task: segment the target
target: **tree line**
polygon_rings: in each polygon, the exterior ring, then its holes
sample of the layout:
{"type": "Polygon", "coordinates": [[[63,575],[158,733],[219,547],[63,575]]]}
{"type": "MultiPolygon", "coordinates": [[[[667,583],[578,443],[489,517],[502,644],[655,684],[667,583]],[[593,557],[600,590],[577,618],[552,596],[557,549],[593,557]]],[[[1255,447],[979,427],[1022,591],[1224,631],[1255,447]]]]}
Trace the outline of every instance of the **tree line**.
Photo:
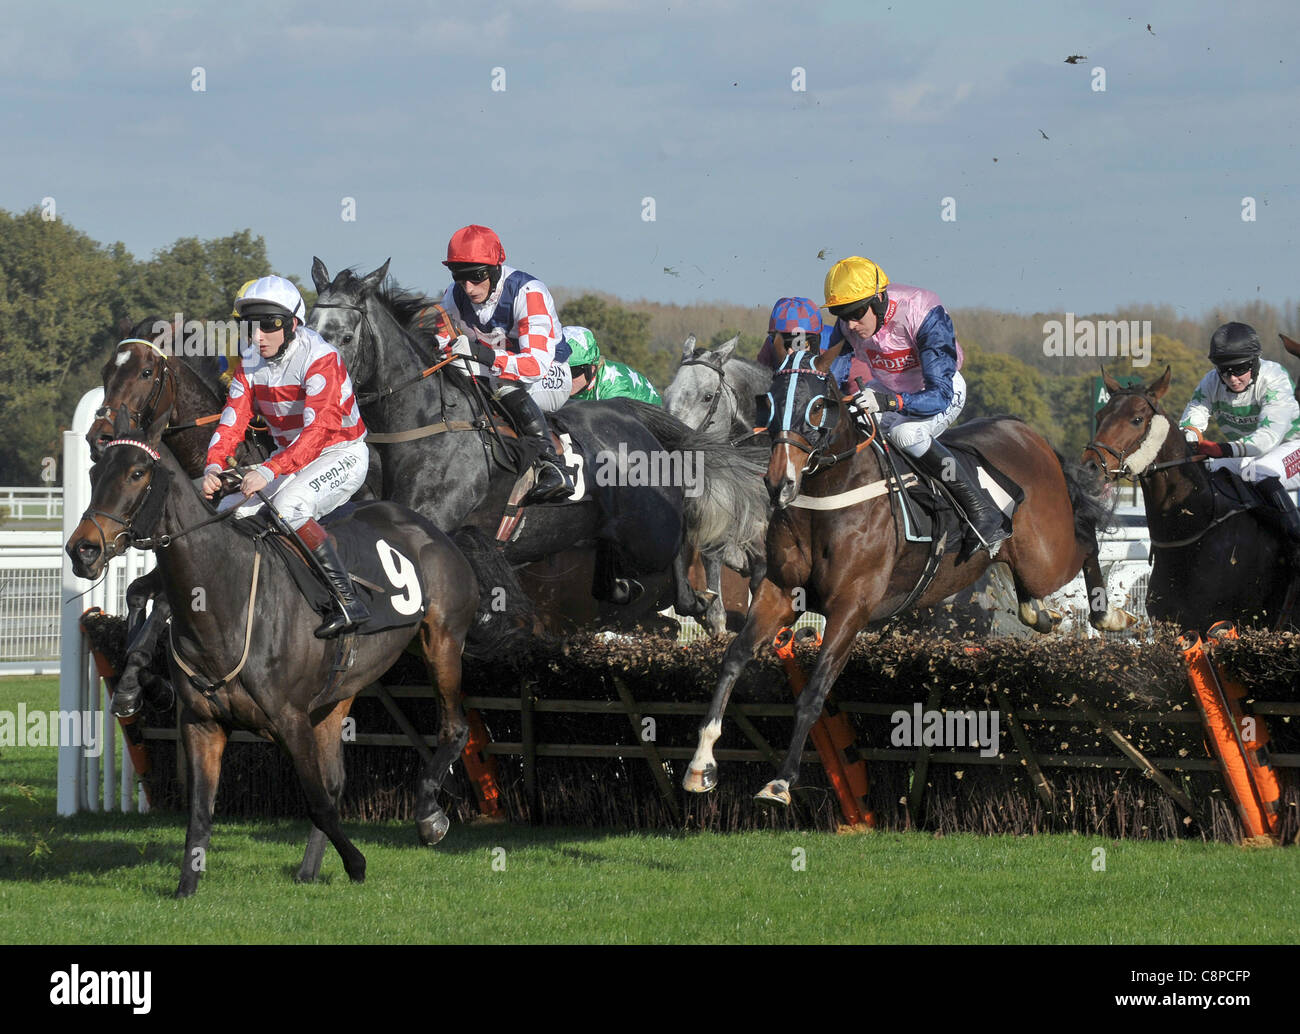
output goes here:
{"type": "MultiPolygon", "coordinates": [[[[39,207],[15,214],[0,210],[0,418],[0,485],[38,485],[46,457],[60,457],[62,436],[82,395],[101,381],[101,368],[128,328],[146,317],[183,315],[200,321],[229,319],[233,296],[245,281],[271,271],[264,240],[247,229],[214,239],[182,238],[146,259],[135,259],[121,242],[103,245],[60,219],[47,219],[39,207]]],[[[1016,314],[981,308],[951,310],[965,357],[964,373],[970,394],[962,419],[1005,413],[1019,415],[1068,455],[1078,455],[1090,437],[1097,360],[1046,355],[1043,325],[1063,314],[1016,314]]],[[[713,302],[677,305],[556,288],[555,295],[563,323],[591,328],[606,356],[637,368],[662,390],[671,380],[688,333],[710,348],[739,333],[738,354],[753,359],[764,341],[770,305],[746,306],[713,302]]],[[[1152,321],[1150,363],[1139,369],[1123,358],[1105,361],[1109,373],[1152,380],[1171,365],[1174,377],[1165,407],[1179,413],[1209,365],[1205,356],[1212,329],[1230,318],[1250,323],[1260,332],[1266,357],[1283,361],[1295,378],[1300,365],[1282,352],[1276,333],[1300,328],[1300,310],[1290,304],[1278,307],[1256,301],[1237,307],[1220,306],[1194,319],[1168,306],[1130,306],[1115,314],[1079,314],[1078,318],[1152,321]]],[[[293,276],[310,308],[315,293],[293,276]]],[[[424,288],[435,295],[444,284],[424,288]]]]}

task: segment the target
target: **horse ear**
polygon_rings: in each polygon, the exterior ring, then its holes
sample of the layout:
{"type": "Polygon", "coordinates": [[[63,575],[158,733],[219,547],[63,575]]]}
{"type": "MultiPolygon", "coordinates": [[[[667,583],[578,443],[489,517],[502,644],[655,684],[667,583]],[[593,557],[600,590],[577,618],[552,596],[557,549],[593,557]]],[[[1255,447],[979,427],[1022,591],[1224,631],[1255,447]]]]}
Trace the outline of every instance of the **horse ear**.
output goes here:
{"type": "Polygon", "coordinates": [[[717,348],[713,353],[718,360],[720,365],[725,363],[729,359],[738,343],[740,335],[736,335],[717,348]]]}
{"type": "Polygon", "coordinates": [[[318,294],[323,292],[330,285],[330,278],[326,267],[320,258],[314,256],[311,271],[312,280],[318,294]]]}
{"type": "Polygon", "coordinates": [[[129,333],[134,325],[129,317],[124,316],[118,321],[119,336],[124,339],[129,333]]]}
{"type": "Polygon", "coordinates": [[[682,349],[683,360],[693,358],[696,344],[696,339],[695,335],[689,335],[685,340],[682,349]]]}
{"type": "Polygon", "coordinates": [[[1300,343],[1284,334],[1279,333],[1279,337],[1287,352],[1294,356],[1300,357],[1300,343]]]}
{"type": "Polygon", "coordinates": [[[379,287],[382,283],[387,274],[391,258],[389,258],[380,267],[363,277],[363,282],[366,288],[373,290],[379,287]]]}
{"type": "Polygon", "coordinates": [[[1105,388],[1111,395],[1121,390],[1121,387],[1115,379],[1105,371],[1104,366],[1101,366],[1101,374],[1105,388]]]}
{"type": "Polygon", "coordinates": [[[1147,389],[1147,393],[1158,399],[1164,396],[1170,385],[1172,377],[1172,370],[1171,366],[1167,366],[1163,376],[1156,381],[1147,389]]]}

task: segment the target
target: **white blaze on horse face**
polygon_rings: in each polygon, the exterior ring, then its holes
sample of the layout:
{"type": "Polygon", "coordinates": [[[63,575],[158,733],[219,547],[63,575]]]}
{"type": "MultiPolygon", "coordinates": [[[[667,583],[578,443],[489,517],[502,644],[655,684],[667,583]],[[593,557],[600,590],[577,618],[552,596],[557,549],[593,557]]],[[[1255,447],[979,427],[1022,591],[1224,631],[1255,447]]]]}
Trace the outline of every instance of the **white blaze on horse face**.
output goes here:
{"type": "Polygon", "coordinates": [[[119,350],[114,361],[115,366],[120,367],[130,360],[132,352],[129,345],[124,345],[119,350]]]}
{"type": "Polygon", "coordinates": [[[1133,474],[1140,474],[1154,462],[1168,435],[1170,425],[1167,418],[1159,414],[1153,414],[1147,436],[1142,443],[1127,459],[1126,465],[1133,474]]]}

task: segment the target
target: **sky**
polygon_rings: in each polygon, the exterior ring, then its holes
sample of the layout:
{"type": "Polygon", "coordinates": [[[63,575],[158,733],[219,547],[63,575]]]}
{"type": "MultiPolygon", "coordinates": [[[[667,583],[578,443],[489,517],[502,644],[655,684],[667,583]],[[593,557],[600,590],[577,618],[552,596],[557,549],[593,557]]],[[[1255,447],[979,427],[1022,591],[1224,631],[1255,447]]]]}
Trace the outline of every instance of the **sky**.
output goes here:
{"type": "Polygon", "coordinates": [[[948,307],[984,306],[1022,312],[1108,312],[1130,303],[1170,304],[1192,318],[1222,304],[1296,300],[1300,5],[1284,0],[1254,4],[723,2],[644,4],[596,0],[438,4],[395,2],[54,3],[8,12],[0,43],[0,123],[7,157],[0,172],[0,206],[14,213],[53,200],[58,215],[103,244],[120,241],[141,260],[183,237],[217,238],[247,227],[265,238],[274,271],[310,281],[311,257],[368,271],[392,257],[391,273],[406,287],[441,289],[447,237],[467,222],[494,227],[511,263],[555,287],[604,290],[626,299],[766,305],[785,294],[822,298],[822,281],[833,260],[856,254],[874,258],[893,280],[934,289],[948,307]]]}

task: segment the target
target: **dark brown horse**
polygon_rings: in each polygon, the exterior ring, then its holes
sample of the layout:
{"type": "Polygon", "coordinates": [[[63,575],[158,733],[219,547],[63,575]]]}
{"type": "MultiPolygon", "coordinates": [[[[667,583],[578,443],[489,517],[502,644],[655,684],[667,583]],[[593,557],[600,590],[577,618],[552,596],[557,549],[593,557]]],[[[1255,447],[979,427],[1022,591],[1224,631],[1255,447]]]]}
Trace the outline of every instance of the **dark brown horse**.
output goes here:
{"type": "MultiPolygon", "coordinates": [[[[119,415],[126,413],[125,429],[142,433],[160,413],[171,413],[171,421],[162,434],[188,478],[199,478],[203,473],[208,445],[225,403],[215,384],[216,360],[202,374],[193,360],[177,355],[175,345],[182,341],[183,324],[150,316],[132,327],[102,368],[105,399],[86,435],[93,459],[99,460],[104,446],[116,436],[119,415]]],[[[134,581],[127,589],[128,645],[126,659],[113,701],[114,713],[127,717],[139,710],[144,692],[166,694],[157,676],[149,670],[157,639],[170,615],[157,574],[151,572],[134,581]],[[147,621],[141,619],[151,598],[156,602],[147,621]]],[[[257,462],[266,457],[269,441],[260,441],[252,430],[236,451],[237,463],[257,462]]]]}
{"type": "MultiPolygon", "coordinates": [[[[928,588],[912,599],[927,558],[926,547],[907,542],[886,488],[887,469],[877,450],[863,446],[855,421],[827,371],[839,351],[833,348],[813,360],[808,353],[793,353],[773,380],[773,444],[765,482],[777,506],[767,530],[767,573],[748,612],[745,626],[726,652],[714,698],[700,731],[698,748],[683,781],[688,791],[705,792],[716,786],[717,769],[713,754],[729,695],[748,663],[795,617],[798,601],[827,616],[824,639],[805,691],[800,695],[793,738],[775,778],[757,794],[759,800],[788,806],[805,741],[845,663],[858,633],[904,606],[930,606],[975,581],[991,563],[984,551],[957,563],[957,551],[943,557],[928,588]]],[[[1022,488],[1025,499],[1014,515],[1014,534],[1002,544],[997,560],[1010,566],[1023,622],[1043,632],[1051,627],[1038,600],[1069,582],[1083,568],[1088,586],[1092,624],[1102,628],[1126,628],[1130,617],[1108,607],[1097,557],[1096,525],[1106,510],[1043,438],[1018,419],[977,420],[947,432],[945,442],[969,442],[1022,488]]]]}
{"type": "Polygon", "coordinates": [[[1274,622],[1281,613],[1289,581],[1284,536],[1278,520],[1270,521],[1271,509],[1251,510],[1214,491],[1205,464],[1160,404],[1170,385],[1171,371],[1168,367],[1163,376],[1144,386],[1124,388],[1102,371],[1110,399],[1097,415],[1097,432],[1083,453],[1083,463],[1112,481],[1122,476],[1134,476],[1141,485],[1154,558],[1145,604],[1150,618],[1175,622],[1202,633],[1220,619],[1261,626],[1274,622]]]}
{"type": "MultiPolygon", "coordinates": [[[[148,318],[135,325],[106,362],[101,375],[105,392],[104,402],[86,435],[93,459],[99,460],[101,449],[113,436],[117,416],[124,405],[130,418],[130,429],[141,430],[150,425],[159,412],[171,411],[174,424],[164,432],[166,442],[190,478],[202,476],[209,441],[225,402],[216,385],[194,368],[193,364],[175,353],[170,344],[180,341],[181,327],[158,318],[148,318]]],[[[236,459],[243,464],[253,458],[242,453],[236,459]]]]}
{"type": "Polygon", "coordinates": [[[318,617],[278,559],[262,560],[251,539],[233,530],[197,493],[166,446],[154,449],[169,415],[164,411],[144,435],[131,435],[122,419],[98,466],[91,503],[65,547],[78,577],[96,578],[107,560],[131,545],[158,550],[158,568],[173,612],[170,669],[181,700],[179,723],[187,763],[190,813],[177,897],[192,895],[204,870],[223,752],[232,728],[252,729],[279,744],[292,759],[314,824],[297,878],[308,882],[318,875],[326,838],[335,846],[351,879],[364,880],[366,859],[341,830],[338,808],[344,781],[341,727],[354,695],[388,670],[415,634],[442,706],[438,748],[422,772],[417,827],[424,843],[437,843],[449,825],[435,798],[443,779],[464,747],[469,732],[461,707],[461,654],[478,605],[478,586],[469,563],[449,539],[419,515],[386,501],[360,504],[351,519],[375,530],[394,570],[392,591],[418,607],[418,585],[410,577],[419,570],[430,601],[418,624],[356,637],[354,661],[325,699],[312,703],[326,688],[335,660],[336,642],[318,640],[311,634],[318,617]]]}

